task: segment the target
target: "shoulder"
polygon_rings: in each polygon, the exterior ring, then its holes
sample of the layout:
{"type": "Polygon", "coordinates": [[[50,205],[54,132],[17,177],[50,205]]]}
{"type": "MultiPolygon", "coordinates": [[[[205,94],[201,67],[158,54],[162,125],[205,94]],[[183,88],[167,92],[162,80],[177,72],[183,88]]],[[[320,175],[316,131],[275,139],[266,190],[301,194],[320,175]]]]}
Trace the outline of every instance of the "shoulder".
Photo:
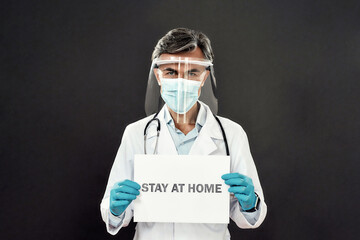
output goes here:
{"type": "Polygon", "coordinates": [[[144,130],[147,123],[153,118],[154,114],[149,116],[148,116],[130,124],[126,126],[124,133],[124,136],[130,135],[133,136],[142,135],[144,134],[144,130]]]}
{"type": "Polygon", "coordinates": [[[217,116],[221,122],[225,129],[226,128],[230,130],[235,131],[238,133],[245,133],[245,132],[242,126],[239,124],[225,117],[219,116],[217,116]]]}
{"type": "MultiPolygon", "coordinates": [[[[229,142],[240,142],[246,140],[247,140],[247,136],[244,130],[241,125],[225,117],[220,116],[216,115],[224,129],[226,137],[229,142]]],[[[211,118],[215,118],[210,108],[205,103],[201,102],[200,102],[202,106],[206,109],[207,115],[207,117],[211,118]]],[[[211,125],[214,123],[212,122],[217,120],[216,119],[212,119],[214,120],[211,120],[211,125]]]]}
{"type": "MultiPolygon", "coordinates": [[[[229,133],[227,132],[234,134],[239,134],[244,135],[245,133],[244,129],[237,123],[227,118],[221,116],[215,115],[220,121],[220,122],[224,129],[227,135],[229,133]]],[[[204,103],[200,101],[199,101],[201,105],[205,108],[207,115],[207,117],[212,118],[214,117],[214,115],[211,110],[209,106],[204,103]]],[[[216,119],[213,120],[216,121],[216,119]]]]}
{"type": "Polygon", "coordinates": [[[241,125],[227,118],[219,116],[217,116],[219,119],[224,129],[226,135],[228,136],[229,140],[238,140],[240,141],[247,140],[247,136],[245,131],[241,125]]]}

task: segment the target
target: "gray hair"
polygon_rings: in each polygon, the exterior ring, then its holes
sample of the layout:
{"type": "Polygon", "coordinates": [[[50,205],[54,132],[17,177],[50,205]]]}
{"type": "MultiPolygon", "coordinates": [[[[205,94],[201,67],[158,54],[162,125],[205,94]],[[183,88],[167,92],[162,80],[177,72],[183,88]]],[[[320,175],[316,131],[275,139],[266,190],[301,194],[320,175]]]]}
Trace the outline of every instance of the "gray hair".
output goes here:
{"type": "Polygon", "coordinates": [[[159,40],[152,54],[152,60],[158,57],[164,53],[171,53],[169,54],[191,51],[198,47],[201,49],[206,58],[212,62],[214,58],[214,56],[209,38],[203,33],[199,31],[185,28],[177,28],[172,30],[171,30],[164,36],[159,40]]]}

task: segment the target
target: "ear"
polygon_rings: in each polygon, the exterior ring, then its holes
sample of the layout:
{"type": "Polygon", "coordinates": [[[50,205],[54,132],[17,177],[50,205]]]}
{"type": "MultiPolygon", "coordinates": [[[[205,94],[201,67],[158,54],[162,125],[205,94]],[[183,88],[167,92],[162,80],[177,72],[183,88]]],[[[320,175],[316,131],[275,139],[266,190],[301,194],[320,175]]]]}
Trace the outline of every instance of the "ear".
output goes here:
{"type": "Polygon", "coordinates": [[[157,80],[159,86],[161,86],[161,84],[159,74],[158,68],[154,68],[154,70],[153,68],[154,74],[157,80]]]}

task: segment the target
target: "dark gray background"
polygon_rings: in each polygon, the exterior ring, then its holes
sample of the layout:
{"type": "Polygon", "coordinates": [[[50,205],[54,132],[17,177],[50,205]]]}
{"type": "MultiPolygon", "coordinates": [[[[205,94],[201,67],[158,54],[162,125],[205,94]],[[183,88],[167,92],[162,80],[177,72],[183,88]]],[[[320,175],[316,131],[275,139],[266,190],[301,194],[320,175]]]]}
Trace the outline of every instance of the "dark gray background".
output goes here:
{"type": "Polygon", "coordinates": [[[253,0],[231,1],[129,1],[1,1],[0,71],[1,81],[0,109],[1,113],[1,161],[0,188],[1,192],[0,239],[133,239],[134,223],[114,237],[108,234],[101,219],[99,206],[106,184],[109,172],[126,125],[145,116],[144,109],[144,97],[152,51],[158,39],[171,29],[177,27],[187,27],[201,30],[211,38],[215,54],[215,67],[218,84],[219,114],[240,123],[248,134],[251,148],[262,184],[269,210],[264,223],[257,230],[240,230],[232,223],[229,228],[234,239],[359,239],[359,185],[358,175],[360,115],[359,109],[360,39],[360,1],[257,1],[253,0]]]}

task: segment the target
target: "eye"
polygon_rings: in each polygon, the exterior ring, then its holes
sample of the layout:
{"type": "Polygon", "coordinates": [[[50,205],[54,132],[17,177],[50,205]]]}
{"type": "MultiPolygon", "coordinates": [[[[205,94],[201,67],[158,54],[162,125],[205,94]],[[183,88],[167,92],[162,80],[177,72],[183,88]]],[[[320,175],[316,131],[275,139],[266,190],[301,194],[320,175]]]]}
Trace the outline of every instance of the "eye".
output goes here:
{"type": "Polygon", "coordinates": [[[169,71],[165,73],[167,74],[165,75],[173,76],[177,73],[174,71],[169,71]]]}

